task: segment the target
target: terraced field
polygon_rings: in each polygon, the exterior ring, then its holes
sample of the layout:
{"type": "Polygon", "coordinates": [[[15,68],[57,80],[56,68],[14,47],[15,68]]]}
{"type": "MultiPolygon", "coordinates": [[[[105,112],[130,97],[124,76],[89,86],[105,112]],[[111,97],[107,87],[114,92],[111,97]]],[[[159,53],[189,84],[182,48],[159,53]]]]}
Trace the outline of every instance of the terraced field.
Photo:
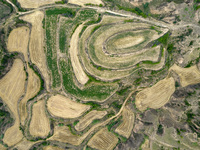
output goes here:
{"type": "MultiPolygon", "coordinates": [[[[128,1],[123,1],[123,5],[112,6],[113,2],[105,0],[77,0],[61,1],[55,0],[29,1],[19,0],[11,2],[7,0],[6,2],[10,7],[15,6],[12,15],[4,20],[4,24],[0,23],[1,39],[5,38],[0,45],[1,54],[5,57],[0,64],[7,63],[7,66],[0,67],[5,75],[0,78],[0,101],[4,102],[0,105],[0,125],[5,120],[1,117],[6,114],[1,108],[4,107],[11,115],[14,121],[6,125],[6,130],[0,133],[0,149],[6,149],[33,150],[38,149],[49,150],[82,149],[86,150],[95,149],[99,150],[128,149],[149,149],[157,144],[164,145],[166,137],[158,138],[170,127],[176,129],[177,134],[182,136],[187,131],[198,130],[198,122],[190,121],[199,118],[194,116],[192,111],[198,111],[198,106],[187,110],[189,112],[181,113],[172,120],[176,120],[183,115],[187,118],[188,126],[183,125],[179,128],[176,124],[181,124],[180,120],[170,124],[165,119],[167,110],[173,116],[173,110],[168,107],[179,100],[178,97],[184,89],[188,97],[192,95],[196,84],[200,84],[200,73],[198,65],[194,63],[200,60],[194,60],[188,65],[192,67],[183,68],[184,64],[181,56],[175,46],[175,28],[179,28],[179,24],[175,27],[152,18],[156,15],[150,16],[147,4],[142,5],[143,8],[124,8],[128,1]],[[122,146],[132,143],[131,148],[122,146]],[[134,14],[143,16],[143,18],[134,14]]],[[[171,147],[167,138],[167,147],[174,148],[181,143],[175,144],[171,147]]],[[[184,103],[190,107],[193,103],[185,99],[184,103]]],[[[182,106],[181,102],[177,106],[178,108],[182,106]]],[[[116,4],[121,3],[117,0],[116,4]]]]}

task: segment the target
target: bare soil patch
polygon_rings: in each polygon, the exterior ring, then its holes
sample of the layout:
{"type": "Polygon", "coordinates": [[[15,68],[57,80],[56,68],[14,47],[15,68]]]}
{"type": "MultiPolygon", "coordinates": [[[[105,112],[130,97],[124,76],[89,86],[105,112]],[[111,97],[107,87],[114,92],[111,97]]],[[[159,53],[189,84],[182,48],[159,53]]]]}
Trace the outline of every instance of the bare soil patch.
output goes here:
{"type": "Polygon", "coordinates": [[[41,6],[51,4],[55,4],[55,2],[60,1],[62,0],[16,0],[20,3],[21,7],[26,8],[37,8],[41,6]]]}
{"type": "Polygon", "coordinates": [[[95,134],[90,140],[88,143],[88,147],[89,146],[96,149],[101,150],[113,150],[117,143],[118,143],[118,139],[113,133],[109,132],[107,128],[104,128],[102,129],[95,134]]]}
{"type": "Polygon", "coordinates": [[[75,102],[68,98],[64,96],[60,95],[55,95],[57,96],[52,96],[47,102],[47,108],[51,115],[56,116],[54,117],[69,118],[76,118],[80,116],[88,110],[90,109],[90,106],[88,105],[86,105],[75,102]]]}
{"type": "Polygon", "coordinates": [[[0,81],[0,96],[9,109],[15,120],[15,121],[14,125],[6,130],[3,140],[8,146],[11,146],[19,142],[23,137],[23,135],[19,128],[20,123],[18,113],[18,101],[22,95],[25,91],[25,83],[26,75],[25,73],[23,64],[21,60],[20,59],[16,59],[11,69],[0,81]]]}
{"type": "Polygon", "coordinates": [[[175,82],[173,78],[174,77],[168,77],[170,78],[166,78],[160,81],[153,86],[149,88],[147,88],[143,90],[136,95],[136,103],[135,101],[136,106],[140,111],[144,111],[147,107],[155,109],[157,109],[165,105],[169,100],[172,94],[174,93],[175,89],[175,82]]]}
{"type": "Polygon", "coordinates": [[[45,101],[43,100],[38,101],[36,104],[33,105],[32,116],[32,117],[29,128],[30,134],[35,137],[44,137],[48,136],[48,135],[50,131],[50,123],[49,119],[46,114],[45,109],[45,101]]]}

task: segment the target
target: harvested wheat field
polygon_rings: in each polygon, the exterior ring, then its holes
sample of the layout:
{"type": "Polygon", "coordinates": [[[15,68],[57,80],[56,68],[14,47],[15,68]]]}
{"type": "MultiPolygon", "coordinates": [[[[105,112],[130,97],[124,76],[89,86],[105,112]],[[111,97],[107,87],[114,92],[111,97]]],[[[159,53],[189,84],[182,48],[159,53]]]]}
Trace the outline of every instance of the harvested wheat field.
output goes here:
{"type": "Polygon", "coordinates": [[[122,112],[122,118],[123,122],[116,128],[115,132],[123,136],[124,137],[126,137],[128,139],[130,136],[132,132],[134,121],[135,120],[135,116],[131,109],[127,107],[124,107],[123,111],[122,112]]]}
{"type": "Polygon", "coordinates": [[[89,146],[96,149],[101,150],[113,150],[117,143],[118,143],[118,139],[113,133],[109,132],[107,128],[104,128],[99,131],[89,140],[88,145],[89,146]]]}
{"type": "Polygon", "coordinates": [[[17,51],[23,53],[26,61],[28,61],[28,54],[27,56],[28,49],[27,51],[28,47],[29,37],[29,33],[30,31],[28,27],[24,26],[23,26],[12,30],[8,38],[8,43],[7,45],[8,51],[12,52],[17,51]]]}
{"type": "Polygon", "coordinates": [[[61,0],[16,0],[20,3],[21,7],[26,8],[37,8],[41,6],[51,4],[56,4],[54,3],[61,0]]]}
{"type": "Polygon", "coordinates": [[[27,109],[26,107],[27,101],[33,97],[39,92],[41,84],[40,81],[39,77],[35,74],[33,70],[28,67],[28,82],[26,94],[24,98],[20,101],[19,106],[19,111],[21,124],[23,125],[25,124],[25,120],[28,115],[27,109]]]}
{"type": "Polygon", "coordinates": [[[85,72],[84,71],[79,60],[78,55],[78,47],[79,35],[83,27],[83,24],[79,26],[76,30],[72,36],[70,44],[70,56],[72,64],[73,70],[77,80],[78,80],[79,83],[83,85],[86,84],[89,79],[85,72]]]}
{"type": "Polygon", "coordinates": [[[98,119],[100,119],[104,117],[107,113],[106,111],[101,111],[93,110],[87,114],[79,120],[79,121],[75,127],[76,130],[78,131],[82,131],[86,128],[91,124],[93,120],[98,119]]]}
{"type": "Polygon", "coordinates": [[[147,88],[143,90],[136,95],[136,98],[135,103],[137,108],[141,111],[143,111],[149,107],[150,108],[157,109],[165,105],[169,100],[172,94],[174,93],[175,89],[175,82],[173,78],[174,77],[168,77],[170,78],[166,78],[160,81],[153,86],[149,88],[147,88]]]}
{"type": "Polygon", "coordinates": [[[86,105],[75,102],[68,98],[64,96],[60,95],[58,95],[50,97],[48,101],[47,102],[47,108],[51,115],[56,117],[67,118],[76,118],[82,115],[91,108],[90,107],[89,105],[86,105]]]}
{"type": "Polygon", "coordinates": [[[100,0],[69,0],[68,3],[79,5],[84,6],[86,4],[92,4],[99,5],[104,3],[100,0]]]}
{"type": "Polygon", "coordinates": [[[0,81],[0,96],[4,102],[7,106],[15,120],[15,122],[13,126],[7,129],[4,136],[3,141],[4,142],[9,146],[13,145],[20,141],[23,137],[22,133],[19,129],[19,125],[20,123],[18,113],[18,101],[25,91],[25,83],[26,75],[24,71],[24,67],[22,62],[20,59],[16,59],[11,69],[0,81]]]}
{"type": "Polygon", "coordinates": [[[23,140],[16,144],[17,145],[13,148],[17,148],[19,150],[30,150],[31,147],[35,144],[39,142],[40,141],[33,142],[29,141],[25,138],[23,138],[23,140]]]}
{"type": "Polygon", "coordinates": [[[42,148],[44,149],[42,150],[64,150],[64,149],[54,146],[47,146],[42,148]]]}
{"type": "Polygon", "coordinates": [[[183,87],[185,87],[189,85],[200,83],[200,72],[197,67],[196,65],[192,66],[188,68],[182,68],[178,66],[176,64],[174,65],[169,69],[172,70],[178,74],[180,78],[180,82],[183,87]]]}
{"type": "Polygon", "coordinates": [[[6,146],[5,148],[1,143],[0,145],[0,149],[3,150],[7,150],[6,146]]]}
{"type": "Polygon", "coordinates": [[[44,50],[44,35],[42,25],[43,27],[42,22],[44,17],[44,13],[40,11],[35,11],[34,13],[27,15],[24,16],[19,19],[21,19],[28,22],[32,24],[31,37],[30,36],[29,48],[30,56],[32,63],[33,63],[38,67],[41,72],[41,73],[45,80],[47,87],[47,91],[48,89],[49,83],[50,81],[48,73],[48,71],[46,63],[46,58],[44,50]]]}
{"type": "Polygon", "coordinates": [[[30,124],[29,129],[30,134],[35,137],[44,137],[48,136],[48,135],[50,131],[50,123],[49,119],[46,114],[45,107],[45,101],[43,100],[38,101],[36,104],[33,105],[32,116],[30,124]]]}
{"type": "Polygon", "coordinates": [[[53,136],[48,139],[49,140],[53,140],[65,143],[68,143],[74,145],[78,145],[82,143],[83,139],[83,138],[77,135],[73,135],[70,130],[69,127],[65,126],[57,126],[54,128],[54,132],[53,136]]]}

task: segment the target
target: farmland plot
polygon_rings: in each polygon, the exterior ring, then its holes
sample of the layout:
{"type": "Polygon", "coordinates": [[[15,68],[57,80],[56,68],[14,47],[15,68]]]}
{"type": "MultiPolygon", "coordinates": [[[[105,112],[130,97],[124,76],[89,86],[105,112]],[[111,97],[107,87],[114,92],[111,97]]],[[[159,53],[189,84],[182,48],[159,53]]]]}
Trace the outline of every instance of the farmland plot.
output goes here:
{"type": "Polygon", "coordinates": [[[92,121],[96,119],[100,119],[104,117],[107,113],[106,111],[98,111],[94,110],[90,112],[80,119],[79,121],[75,127],[75,128],[77,131],[81,131],[85,129],[88,125],[92,123],[92,121]]]}
{"type": "Polygon", "coordinates": [[[36,104],[33,105],[32,116],[30,124],[29,129],[30,134],[35,137],[44,137],[48,136],[48,135],[50,131],[50,123],[49,119],[46,114],[45,107],[45,101],[43,100],[38,101],[36,104]]]}
{"type": "Polygon", "coordinates": [[[147,88],[143,90],[136,95],[136,99],[135,103],[137,108],[141,111],[144,111],[147,107],[155,109],[157,109],[165,105],[169,100],[172,94],[174,93],[175,89],[175,82],[173,78],[173,77],[166,78],[158,82],[153,86],[149,88],[147,88]]]}
{"type": "Polygon", "coordinates": [[[44,5],[53,4],[58,1],[61,1],[59,0],[16,0],[20,3],[21,7],[26,8],[37,8],[44,5]]]}
{"type": "Polygon", "coordinates": [[[30,37],[29,48],[30,56],[32,63],[33,63],[38,67],[41,72],[41,73],[45,80],[47,87],[47,89],[49,89],[50,79],[49,80],[48,70],[46,64],[46,57],[44,51],[44,35],[42,25],[42,23],[44,16],[43,12],[39,11],[37,11],[31,14],[26,15],[20,18],[23,20],[28,22],[32,24],[31,36],[30,37]]]}
{"type": "Polygon", "coordinates": [[[20,122],[18,114],[18,102],[20,98],[25,91],[25,83],[26,75],[25,73],[23,64],[21,60],[17,59],[16,59],[11,69],[0,81],[0,96],[8,107],[11,113],[15,119],[15,121],[14,125],[6,130],[3,140],[8,146],[11,146],[17,143],[23,138],[23,134],[22,133],[19,129],[20,122]]]}
{"type": "Polygon", "coordinates": [[[90,4],[99,5],[104,3],[100,0],[69,0],[68,3],[75,4],[83,6],[86,4],[90,4]]]}
{"type": "Polygon", "coordinates": [[[104,128],[102,129],[95,134],[90,140],[88,143],[88,147],[89,146],[96,149],[101,150],[111,150],[115,147],[118,142],[118,138],[112,133],[107,130],[107,128],[104,128]]]}
{"type": "Polygon", "coordinates": [[[60,95],[58,95],[50,97],[48,101],[47,102],[47,108],[51,115],[56,117],[67,118],[76,118],[80,116],[88,110],[90,109],[90,106],[88,105],[86,105],[75,102],[68,98],[64,96],[60,95]]]}
{"type": "Polygon", "coordinates": [[[174,65],[169,69],[172,70],[179,75],[181,84],[184,88],[185,87],[189,85],[200,83],[200,72],[195,64],[194,66],[187,68],[182,68],[178,66],[176,64],[174,65]]]}
{"type": "Polygon", "coordinates": [[[122,118],[123,122],[115,129],[115,132],[127,138],[129,138],[131,134],[132,131],[135,118],[135,116],[131,109],[127,107],[126,106],[123,110],[122,114],[122,118]]]}
{"type": "Polygon", "coordinates": [[[29,32],[30,32],[29,28],[25,26],[23,26],[12,30],[8,38],[8,42],[7,47],[10,52],[18,51],[19,52],[23,53],[26,61],[28,61],[28,54],[27,56],[28,50],[27,51],[28,47],[29,37],[29,32]]]}

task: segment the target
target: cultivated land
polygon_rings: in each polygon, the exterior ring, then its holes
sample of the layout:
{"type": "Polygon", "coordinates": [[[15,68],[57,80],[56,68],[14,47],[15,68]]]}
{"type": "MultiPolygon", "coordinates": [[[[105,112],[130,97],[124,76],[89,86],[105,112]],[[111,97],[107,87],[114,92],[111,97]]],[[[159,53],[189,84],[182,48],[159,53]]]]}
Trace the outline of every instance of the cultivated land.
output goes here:
{"type": "Polygon", "coordinates": [[[44,78],[48,89],[50,83],[49,74],[48,76],[48,71],[46,63],[46,58],[44,50],[44,32],[42,27],[42,23],[44,16],[43,12],[39,11],[37,11],[33,13],[32,14],[21,17],[23,20],[28,22],[32,24],[32,28],[30,38],[29,44],[29,48],[30,58],[33,64],[34,64],[38,67],[41,72],[41,73],[44,78]]]}
{"type": "Polygon", "coordinates": [[[15,52],[15,51],[23,53],[26,61],[28,61],[28,54],[27,56],[28,51],[27,48],[28,50],[29,34],[30,31],[28,27],[23,26],[18,28],[17,28],[11,31],[11,32],[8,38],[8,42],[7,47],[10,52],[15,52]]]}
{"type": "Polygon", "coordinates": [[[174,93],[175,89],[175,82],[173,78],[174,77],[168,77],[160,81],[153,86],[149,88],[147,88],[143,90],[136,95],[136,98],[135,103],[137,108],[141,111],[143,111],[148,108],[152,108],[157,109],[165,105],[169,100],[172,94],[174,93]]]}
{"type": "Polygon", "coordinates": [[[99,131],[89,140],[88,145],[89,146],[96,149],[103,150],[111,150],[115,147],[118,142],[118,139],[113,133],[109,132],[107,128],[104,128],[99,131]]]}
{"type": "Polygon", "coordinates": [[[33,70],[28,67],[27,70],[28,68],[28,77],[29,75],[28,81],[26,94],[24,98],[19,102],[19,108],[20,120],[22,125],[25,125],[25,121],[28,115],[27,108],[27,101],[32,98],[39,92],[41,84],[40,81],[39,77],[37,76],[33,70]]]}
{"type": "Polygon", "coordinates": [[[116,128],[115,132],[123,136],[124,137],[126,137],[128,139],[130,136],[132,131],[135,118],[135,116],[131,109],[127,107],[126,106],[123,110],[122,115],[122,120],[123,120],[121,124],[116,128]]]}
{"type": "Polygon", "coordinates": [[[53,4],[58,1],[60,0],[18,0],[19,4],[20,2],[21,7],[26,8],[37,8],[44,5],[53,4]]]}
{"type": "Polygon", "coordinates": [[[90,4],[99,5],[104,3],[100,0],[69,0],[68,3],[79,5],[84,6],[86,4],[90,4]]]}
{"type": "Polygon", "coordinates": [[[31,0],[2,0],[0,4],[0,149],[23,150],[32,150],[39,149],[48,150],[77,149],[118,150],[141,149],[147,150],[174,149],[199,149],[200,127],[199,119],[200,105],[199,100],[200,90],[200,60],[199,56],[200,44],[200,24],[199,0],[190,1],[180,0],[102,0],[31,0]]]}
{"type": "Polygon", "coordinates": [[[78,58],[78,47],[79,35],[83,27],[83,24],[79,26],[74,33],[71,38],[70,48],[69,51],[71,60],[74,73],[76,77],[76,78],[80,84],[86,84],[89,79],[85,72],[84,71],[78,58]]]}
{"type": "Polygon", "coordinates": [[[15,120],[14,125],[6,130],[3,140],[7,145],[11,146],[17,143],[23,138],[23,134],[22,133],[19,129],[20,122],[18,114],[18,102],[21,96],[24,94],[25,90],[25,83],[26,75],[24,70],[24,66],[21,60],[20,59],[16,59],[14,62],[14,63],[11,70],[9,71],[7,75],[3,77],[0,81],[0,96],[3,100],[5,104],[6,104],[12,115],[15,120]]]}
{"type": "Polygon", "coordinates": [[[172,70],[179,75],[181,84],[183,87],[187,87],[186,86],[195,84],[200,83],[200,72],[196,65],[194,66],[192,66],[188,68],[182,68],[176,65],[174,65],[169,69],[172,70]]]}
{"type": "Polygon", "coordinates": [[[75,102],[68,98],[64,96],[60,95],[58,95],[50,97],[48,101],[47,102],[47,108],[51,115],[56,117],[67,118],[76,118],[80,116],[86,112],[86,111],[90,109],[90,106],[88,105],[86,105],[75,102]]]}
{"type": "Polygon", "coordinates": [[[50,121],[46,114],[45,107],[45,101],[43,100],[38,101],[36,104],[33,105],[32,113],[32,117],[31,119],[29,131],[32,136],[37,137],[44,137],[48,136],[48,135],[50,131],[50,121]]]}
{"type": "Polygon", "coordinates": [[[98,111],[94,110],[90,112],[80,119],[76,126],[75,125],[75,129],[78,131],[81,131],[85,129],[86,127],[87,129],[87,126],[91,124],[93,120],[98,119],[100,119],[104,117],[107,113],[106,111],[98,111]]]}

